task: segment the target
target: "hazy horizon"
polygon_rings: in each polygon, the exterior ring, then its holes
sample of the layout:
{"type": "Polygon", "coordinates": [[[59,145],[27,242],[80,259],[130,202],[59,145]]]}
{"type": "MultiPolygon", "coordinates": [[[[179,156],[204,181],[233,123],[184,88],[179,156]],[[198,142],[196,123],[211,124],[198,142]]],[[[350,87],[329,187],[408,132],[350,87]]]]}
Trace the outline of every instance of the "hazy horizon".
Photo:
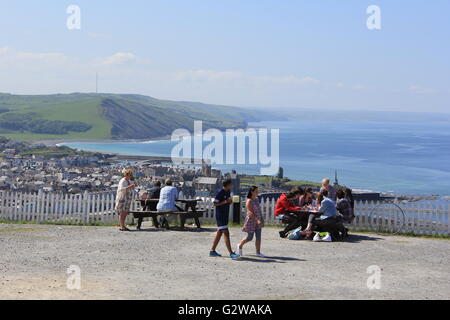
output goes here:
{"type": "MultiPolygon", "coordinates": [[[[385,113],[397,114],[430,115],[448,115],[449,119],[437,119],[445,122],[450,121],[450,110],[431,112],[419,111],[411,110],[413,111],[391,110],[366,110],[362,108],[348,109],[343,108],[337,109],[320,107],[316,108],[299,106],[300,107],[283,107],[284,110],[280,111],[280,107],[272,106],[266,107],[252,106],[227,105],[218,103],[214,103],[213,105],[251,109],[256,109],[254,110],[262,109],[265,111],[275,111],[283,115],[288,114],[293,111],[299,112],[304,111],[312,112],[316,111],[339,112],[348,112],[352,114],[360,113],[379,114],[387,114],[385,113]]],[[[80,94],[93,95],[138,95],[145,96],[161,100],[166,100],[176,102],[189,102],[194,103],[211,104],[203,101],[189,101],[185,99],[177,100],[165,99],[158,97],[141,94],[120,92],[122,93],[102,92],[79,92],[59,93],[37,94],[18,94],[7,92],[0,92],[0,94],[23,96],[43,96],[80,94]]]]}

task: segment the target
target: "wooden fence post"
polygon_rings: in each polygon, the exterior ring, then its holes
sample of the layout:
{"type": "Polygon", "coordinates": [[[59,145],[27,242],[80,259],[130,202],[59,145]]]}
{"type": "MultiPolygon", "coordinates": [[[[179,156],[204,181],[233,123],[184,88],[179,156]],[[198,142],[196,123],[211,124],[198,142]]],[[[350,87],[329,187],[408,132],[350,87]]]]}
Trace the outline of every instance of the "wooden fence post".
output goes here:
{"type": "Polygon", "coordinates": [[[86,189],[83,195],[83,207],[84,223],[87,224],[89,223],[89,218],[90,204],[90,195],[88,191],[86,189]]]}
{"type": "Polygon", "coordinates": [[[42,222],[45,221],[44,218],[43,209],[42,211],[43,203],[43,194],[41,188],[38,192],[36,200],[36,214],[38,217],[38,222],[42,222]]]}
{"type": "Polygon", "coordinates": [[[11,220],[12,219],[12,215],[8,210],[8,192],[6,191],[2,193],[2,214],[6,217],[11,220]]]}

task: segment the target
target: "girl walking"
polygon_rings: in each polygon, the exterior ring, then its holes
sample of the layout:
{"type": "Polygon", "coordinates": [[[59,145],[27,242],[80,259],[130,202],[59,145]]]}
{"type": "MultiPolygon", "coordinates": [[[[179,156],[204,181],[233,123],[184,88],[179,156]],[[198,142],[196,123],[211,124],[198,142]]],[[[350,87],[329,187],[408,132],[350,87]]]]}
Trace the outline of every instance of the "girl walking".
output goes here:
{"type": "Polygon", "coordinates": [[[263,258],[267,257],[261,253],[261,241],[262,229],[264,226],[264,222],[262,216],[260,205],[258,197],[258,187],[252,186],[248,192],[246,204],[247,214],[244,226],[242,230],[247,233],[247,237],[241,240],[241,241],[238,245],[238,254],[242,256],[243,252],[242,251],[244,245],[252,241],[256,235],[256,256],[263,258]]]}

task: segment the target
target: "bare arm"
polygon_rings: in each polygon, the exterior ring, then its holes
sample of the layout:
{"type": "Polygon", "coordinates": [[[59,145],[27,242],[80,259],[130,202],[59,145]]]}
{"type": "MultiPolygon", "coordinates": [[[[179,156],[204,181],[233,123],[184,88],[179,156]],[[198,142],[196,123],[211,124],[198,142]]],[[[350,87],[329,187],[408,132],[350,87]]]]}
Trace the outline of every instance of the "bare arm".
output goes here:
{"type": "Polygon", "coordinates": [[[227,198],[229,199],[219,202],[213,202],[213,204],[216,208],[217,207],[227,204],[231,204],[232,203],[231,198],[227,198]]]}
{"type": "Polygon", "coordinates": [[[250,217],[255,220],[258,220],[253,210],[253,207],[250,199],[246,201],[246,206],[247,212],[250,217]]]}
{"type": "Polygon", "coordinates": [[[129,190],[135,188],[135,184],[134,183],[132,184],[127,185],[129,186],[125,186],[125,182],[120,182],[122,183],[119,183],[118,187],[119,191],[124,191],[129,190]]]}

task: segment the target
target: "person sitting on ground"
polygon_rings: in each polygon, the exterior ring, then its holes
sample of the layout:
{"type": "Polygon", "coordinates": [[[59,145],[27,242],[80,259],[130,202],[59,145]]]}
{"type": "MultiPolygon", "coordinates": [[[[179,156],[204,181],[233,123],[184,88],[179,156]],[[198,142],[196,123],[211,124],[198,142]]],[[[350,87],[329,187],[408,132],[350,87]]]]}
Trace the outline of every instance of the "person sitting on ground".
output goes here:
{"type": "Polygon", "coordinates": [[[300,195],[299,190],[293,190],[286,194],[282,194],[280,198],[278,199],[275,210],[275,214],[276,218],[282,221],[288,225],[283,230],[279,232],[281,238],[285,238],[288,232],[297,228],[301,225],[301,220],[295,212],[301,210],[301,207],[292,205],[292,201],[297,201],[300,195]]]}
{"type": "Polygon", "coordinates": [[[307,229],[306,227],[305,233],[308,238],[311,238],[315,226],[323,231],[330,232],[334,238],[338,235],[339,228],[337,224],[336,216],[337,212],[335,204],[328,196],[327,190],[324,190],[317,195],[317,203],[320,204],[318,211],[318,214],[310,214],[307,229]]]}
{"type": "Polygon", "coordinates": [[[322,186],[320,190],[320,192],[321,192],[326,190],[328,194],[328,198],[332,200],[332,201],[336,203],[336,191],[333,186],[330,185],[330,179],[328,178],[326,178],[322,180],[322,186]]]}

